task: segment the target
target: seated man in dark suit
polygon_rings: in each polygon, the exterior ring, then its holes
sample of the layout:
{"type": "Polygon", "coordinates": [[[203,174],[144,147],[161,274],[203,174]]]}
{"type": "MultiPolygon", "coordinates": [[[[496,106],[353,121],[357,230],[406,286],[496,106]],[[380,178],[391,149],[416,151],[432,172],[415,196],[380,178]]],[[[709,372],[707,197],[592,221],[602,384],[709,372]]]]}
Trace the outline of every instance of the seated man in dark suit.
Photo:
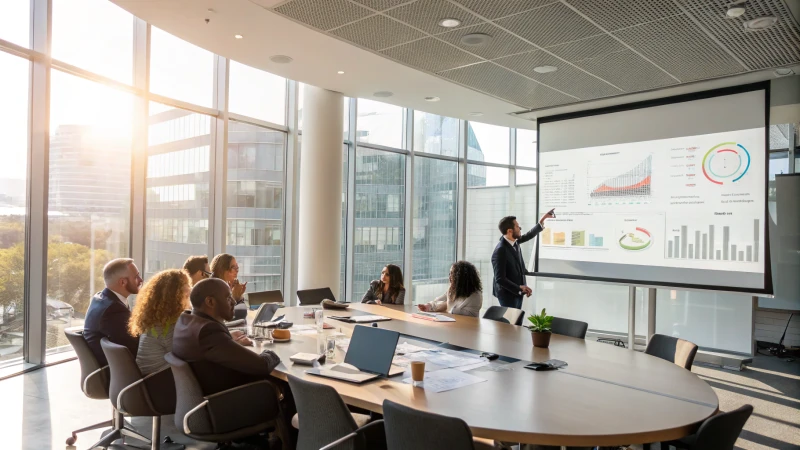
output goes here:
{"type": "Polygon", "coordinates": [[[138,338],[131,336],[128,332],[128,324],[131,314],[127,300],[128,296],[138,293],[142,283],[142,278],[133,260],[128,258],[118,258],[107,263],[102,271],[106,288],[91,299],[84,323],[84,338],[102,367],[108,364],[101,347],[100,340],[105,336],[112,342],[127,347],[135,359],[139,346],[138,338]]]}
{"type": "Polygon", "coordinates": [[[276,366],[281,363],[279,356],[271,351],[265,350],[260,355],[242,346],[249,345],[249,340],[241,334],[232,335],[223,322],[233,319],[235,302],[228,284],[220,279],[212,278],[202,280],[195,284],[189,297],[194,310],[180,315],[174,331],[172,353],[179,358],[189,363],[205,395],[209,395],[255,381],[267,378],[276,366]]]}

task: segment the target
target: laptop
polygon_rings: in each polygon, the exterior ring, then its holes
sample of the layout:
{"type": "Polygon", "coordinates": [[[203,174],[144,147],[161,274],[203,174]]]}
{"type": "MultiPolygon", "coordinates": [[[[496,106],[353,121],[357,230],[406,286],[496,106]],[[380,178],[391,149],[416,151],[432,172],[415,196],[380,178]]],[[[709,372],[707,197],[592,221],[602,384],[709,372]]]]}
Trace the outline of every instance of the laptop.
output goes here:
{"type": "Polygon", "coordinates": [[[330,288],[326,287],[325,288],[298,290],[297,292],[297,296],[300,305],[318,305],[325,299],[336,301],[334,296],[330,288]]]}
{"type": "Polygon", "coordinates": [[[398,332],[373,327],[361,326],[355,326],[343,364],[330,367],[324,367],[309,369],[306,373],[355,383],[361,383],[381,377],[388,378],[399,336],[398,332]],[[349,370],[351,366],[354,370],[349,370]]]}
{"type": "Polygon", "coordinates": [[[260,305],[266,303],[283,303],[283,299],[282,294],[280,290],[271,290],[269,291],[264,291],[248,293],[247,296],[249,305],[251,309],[256,309],[260,305]]]}
{"type": "Polygon", "coordinates": [[[252,324],[260,324],[270,322],[273,318],[277,310],[283,306],[276,303],[262,303],[259,307],[257,311],[254,319],[252,324]]]}

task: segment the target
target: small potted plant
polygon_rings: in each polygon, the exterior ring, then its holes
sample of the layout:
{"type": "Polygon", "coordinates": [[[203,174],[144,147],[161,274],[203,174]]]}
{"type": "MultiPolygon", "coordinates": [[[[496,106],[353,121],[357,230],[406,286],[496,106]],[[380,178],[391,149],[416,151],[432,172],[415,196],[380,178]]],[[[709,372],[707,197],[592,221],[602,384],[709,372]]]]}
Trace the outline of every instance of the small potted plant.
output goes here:
{"type": "Polygon", "coordinates": [[[531,331],[532,339],[534,347],[544,348],[548,348],[549,346],[553,316],[546,315],[546,310],[544,308],[539,315],[533,314],[528,317],[528,320],[532,323],[526,327],[531,331]]]}

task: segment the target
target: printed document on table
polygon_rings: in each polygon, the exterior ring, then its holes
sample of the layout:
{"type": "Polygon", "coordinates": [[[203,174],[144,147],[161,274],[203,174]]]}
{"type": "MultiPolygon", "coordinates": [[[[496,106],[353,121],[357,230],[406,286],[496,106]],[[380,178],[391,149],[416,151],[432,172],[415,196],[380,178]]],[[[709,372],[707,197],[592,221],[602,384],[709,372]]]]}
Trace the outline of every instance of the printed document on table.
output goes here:
{"type": "MultiPolygon", "coordinates": [[[[434,372],[426,373],[421,386],[426,391],[439,393],[483,382],[488,380],[453,369],[443,369],[434,372]]],[[[404,378],[403,382],[407,384],[412,384],[412,378],[404,378]]]]}

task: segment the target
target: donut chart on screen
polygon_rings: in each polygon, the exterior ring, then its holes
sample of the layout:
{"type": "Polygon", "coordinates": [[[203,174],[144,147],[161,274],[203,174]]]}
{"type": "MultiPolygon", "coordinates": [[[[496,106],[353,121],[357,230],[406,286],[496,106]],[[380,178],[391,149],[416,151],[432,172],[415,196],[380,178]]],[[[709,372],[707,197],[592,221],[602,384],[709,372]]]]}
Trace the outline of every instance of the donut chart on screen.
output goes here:
{"type": "Polygon", "coordinates": [[[713,147],[703,156],[702,167],[703,173],[706,178],[713,183],[721,185],[727,183],[734,183],[740,180],[748,171],[750,167],[750,155],[746,148],[742,145],[734,142],[724,142],[713,147]]]}
{"type": "Polygon", "coordinates": [[[623,232],[618,242],[619,245],[622,249],[630,251],[636,251],[643,250],[651,246],[652,240],[652,234],[647,230],[637,226],[635,229],[623,232]]]}

